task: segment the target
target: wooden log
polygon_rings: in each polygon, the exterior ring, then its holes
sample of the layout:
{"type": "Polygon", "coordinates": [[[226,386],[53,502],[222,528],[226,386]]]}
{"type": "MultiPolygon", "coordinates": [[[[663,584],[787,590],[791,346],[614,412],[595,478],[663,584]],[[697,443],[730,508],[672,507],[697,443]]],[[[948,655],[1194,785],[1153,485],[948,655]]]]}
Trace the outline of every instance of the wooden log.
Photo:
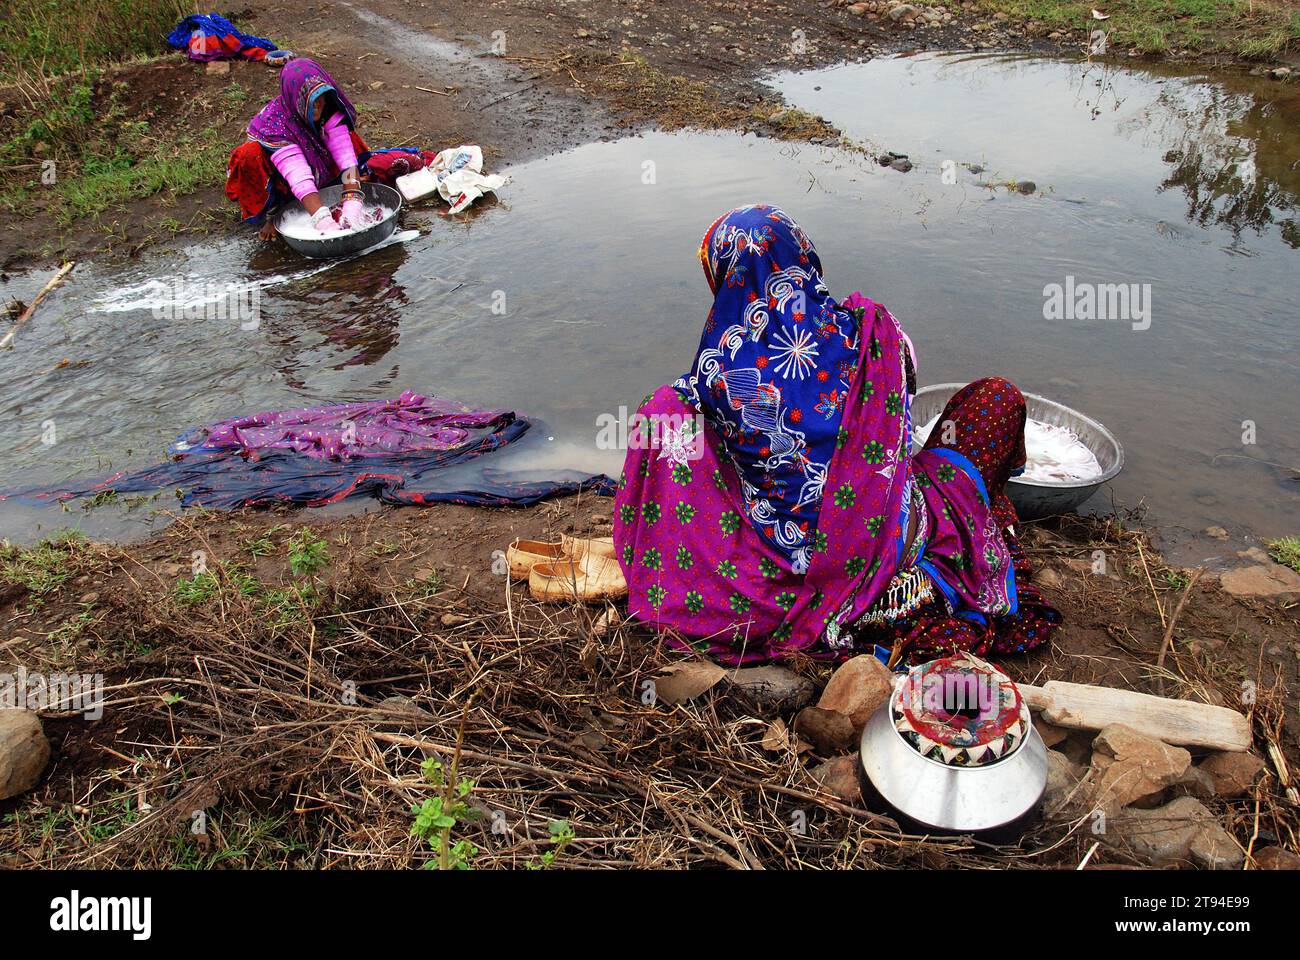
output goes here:
{"type": "Polygon", "coordinates": [[[0,341],[0,349],[3,349],[9,345],[18,329],[30,318],[39,304],[49,292],[63,280],[76,264],[73,260],[65,263],[57,273],[44,285],[4,337],[0,341]]]}
{"type": "Polygon", "coordinates": [[[1018,685],[1032,712],[1040,712],[1043,720],[1060,727],[1082,730],[1100,730],[1111,724],[1121,724],[1172,745],[1228,751],[1247,751],[1252,741],[1250,722],[1242,714],[1229,708],[1161,697],[1126,690],[1058,681],[1050,681],[1042,686],[1018,685]]]}

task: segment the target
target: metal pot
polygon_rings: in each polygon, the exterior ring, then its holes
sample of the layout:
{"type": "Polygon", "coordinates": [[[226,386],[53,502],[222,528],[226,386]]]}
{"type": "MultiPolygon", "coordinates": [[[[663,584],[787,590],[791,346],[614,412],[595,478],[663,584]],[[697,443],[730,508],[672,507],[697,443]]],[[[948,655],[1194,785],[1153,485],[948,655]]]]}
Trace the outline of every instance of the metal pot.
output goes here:
{"type": "MultiPolygon", "coordinates": [[[[394,233],[402,206],[402,198],[399,192],[383,184],[364,181],[361,186],[366,204],[387,206],[393,210],[393,215],[365,229],[341,235],[322,235],[320,239],[304,239],[280,233],[284,240],[295,251],[312,258],[335,258],[353,255],[380,243],[394,233]]],[[[327,207],[337,203],[342,195],[342,185],[337,185],[319,190],[320,201],[327,207]]],[[[285,215],[301,205],[295,204],[276,215],[275,224],[278,231],[285,215]]]]}
{"type": "MultiPolygon", "coordinates": [[[[1042,481],[1013,477],[1006,483],[1006,491],[1022,520],[1038,519],[1073,511],[1095,493],[1101,485],[1117,476],[1124,464],[1124,452],[1121,444],[1105,426],[1083,414],[1055,401],[1034,394],[1024,393],[1027,415],[1034,420],[1070,429],[1096,456],[1104,472],[1098,478],[1082,482],[1042,481]]],[[[923,387],[913,398],[911,407],[913,424],[923,424],[941,414],[949,399],[966,384],[944,383],[923,387]]]]}
{"type": "Polygon", "coordinates": [[[1048,764],[1046,747],[1032,725],[1027,705],[1012,682],[1001,672],[974,657],[962,656],[924,663],[900,677],[888,702],[872,714],[863,731],[860,746],[860,777],[868,803],[925,832],[968,833],[1011,839],[1037,818],[1046,784],[1048,764]],[[1001,705],[986,723],[964,710],[916,709],[917,689],[925,689],[925,678],[942,678],[955,673],[965,678],[977,674],[996,686],[1001,705]]]}

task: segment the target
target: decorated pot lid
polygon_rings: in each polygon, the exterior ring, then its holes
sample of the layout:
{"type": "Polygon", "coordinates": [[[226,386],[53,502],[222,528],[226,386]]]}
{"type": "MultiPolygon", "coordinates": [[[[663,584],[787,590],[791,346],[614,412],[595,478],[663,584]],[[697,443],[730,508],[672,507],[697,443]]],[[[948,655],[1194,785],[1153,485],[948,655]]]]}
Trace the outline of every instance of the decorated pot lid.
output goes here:
{"type": "Polygon", "coordinates": [[[948,766],[987,766],[1011,756],[1021,745],[1031,728],[1028,706],[1011,679],[991,665],[970,655],[960,655],[927,662],[911,669],[889,702],[893,724],[906,743],[922,756],[948,766]]]}

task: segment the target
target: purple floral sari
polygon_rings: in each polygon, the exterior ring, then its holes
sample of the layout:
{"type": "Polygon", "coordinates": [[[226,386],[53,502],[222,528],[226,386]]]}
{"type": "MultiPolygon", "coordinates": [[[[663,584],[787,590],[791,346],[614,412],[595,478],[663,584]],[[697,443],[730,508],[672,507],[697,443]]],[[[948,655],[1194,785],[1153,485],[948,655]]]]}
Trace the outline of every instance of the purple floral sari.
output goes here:
{"type": "Polygon", "coordinates": [[[356,115],[354,107],[330,75],[313,60],[306,58],[295,58],[284,65],[280,78],[280,95],[269,102],[248,124],[248,136],[273,152],[292,144],[301,148],[318,184],[324,184],[334,179],[339,173],[317,126],[311,119],[315,100],[329,92],[334,95],[349,127],[355,129],[356,115]]]}

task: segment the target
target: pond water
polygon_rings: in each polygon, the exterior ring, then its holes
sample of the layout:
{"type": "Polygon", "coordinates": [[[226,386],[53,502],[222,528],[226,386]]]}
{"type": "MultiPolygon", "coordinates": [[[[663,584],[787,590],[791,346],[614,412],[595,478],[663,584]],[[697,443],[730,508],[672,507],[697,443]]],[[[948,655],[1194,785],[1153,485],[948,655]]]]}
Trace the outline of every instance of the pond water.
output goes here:
{"type": "MultiPolygon", "coordinates": [[[[153,251],[125,268],[82,264],[19,335],[0,388],[0,491],[95,476],[157,462],[169,440],[190,426],[260,409],[391,396],[410,389],[533,415],[542,422],[499,464],[618,471],[622,454],[597,448],[598,418],[617,414],[688,366],[710,301],[694,250],[712,218],[734,205],[761,200],[782,204],[815,238],[834,294],[861,289],[897,312],[917,345],[923,384],[998,374],[1099,418],[1124,442],[1128,466],[1090,506],[1145,506],[1169,542],[1196,557],[1227,554],[1245,538],[1300,530],[1300,440],[1294,422],[1300,388],[1296,367],[1300,106],[1295,88],[1244,78],[1108,67],[1020,57],[917,56],[773,78],[792,102],[828,117],[852,137],[910,155],[910,173],[882,168],[856,152],[726,134],[653,134],[583,147],[514,168],[500,200],[455,221],[408,209],[402,224],[420,235],[348,262],[321,265],[246,236],[153,251]],[[1122,316],[1047,319],[1044,290],[1051,285],[1138,284],[1122,316]],[[226,282],[256,292],[259,323],[182,307],[226,282]],[[1209,524],[1226,527],[1236,541],[1227,545],[1196,536],[1209,524]]],[[[22,541],[71,525],[95,536],[126,538],[148,532],[153,504],[46,510],[0,501],[0,535],[22,541]]],[[[25,274],[0,281],[0,297],[29,298],[45,277],[25,274]]]]}

